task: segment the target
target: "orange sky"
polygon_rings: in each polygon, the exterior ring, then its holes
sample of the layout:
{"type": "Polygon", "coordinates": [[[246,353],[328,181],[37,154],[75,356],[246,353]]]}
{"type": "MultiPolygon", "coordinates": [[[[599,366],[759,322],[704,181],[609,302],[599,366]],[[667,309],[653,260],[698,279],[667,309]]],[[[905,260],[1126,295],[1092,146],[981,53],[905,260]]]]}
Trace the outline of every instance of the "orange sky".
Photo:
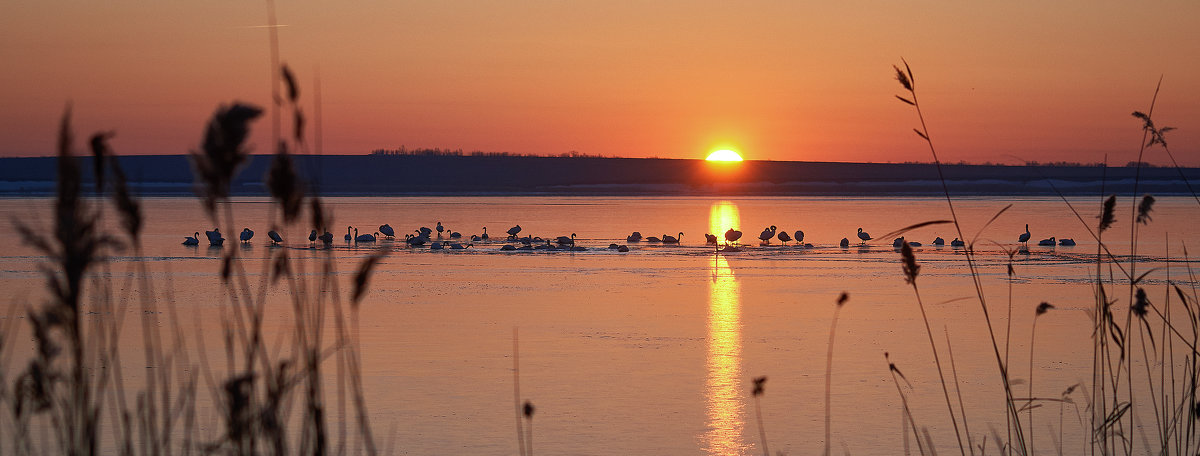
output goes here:
{"type": "MultiPolygon", "coordinates": [[[[910,129],[918,122],[912,110],[892,97],[900,91],[890,68],[903,56],[913,65],[919,95],[944,161],[1066,161],[1123,163],[1135,159],[1141,132],[1130,112],[1147,109],[1159,75],[1165,76],[1154,118],[1161,124],[1180,128],[1167,137],[1178,159],[1200,166],[1200,34],[1196,30],[1200,1],[825,2],[586,1],[279,1],[281,55],[303,82],[302,100],[311,115],[314,70],[320,66],[326,153],[358,154],[402,145],[543,154],[569,152],[634,157],[701,158],[719,144],[730,145],[749,159],[847,161],[928,161],[930,155],[910,129]]],[[[270,99],[268,39],[265,3],[250,1],[127,1],[79,2],[7,0],[0,13],[0,157],[52,154],[57,120],[67,102],[72,102],[78,134],[114,128],[119,153],[185,153],[199,142],[202,125],[218,104],[236,99],[266,105],[270,99]]],[[[255,138],[258,152],[268,152],[269,122],[260,121],[255,138]]],[[[1164,164],[1161,149],[1146,158],[1164,164]]]]}

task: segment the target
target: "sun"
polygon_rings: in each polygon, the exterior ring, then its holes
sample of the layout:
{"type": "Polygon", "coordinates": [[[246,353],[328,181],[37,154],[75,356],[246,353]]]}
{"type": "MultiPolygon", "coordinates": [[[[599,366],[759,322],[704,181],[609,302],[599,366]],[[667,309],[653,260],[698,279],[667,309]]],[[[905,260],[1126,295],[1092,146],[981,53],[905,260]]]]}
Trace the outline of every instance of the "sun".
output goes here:
{"type": "Polygon", "coordinates": [[[743,158],[735,151],[727,149],[722,149],[711,153],[705,160],[710,161],[738,162],[743,161],[743,158]]]}

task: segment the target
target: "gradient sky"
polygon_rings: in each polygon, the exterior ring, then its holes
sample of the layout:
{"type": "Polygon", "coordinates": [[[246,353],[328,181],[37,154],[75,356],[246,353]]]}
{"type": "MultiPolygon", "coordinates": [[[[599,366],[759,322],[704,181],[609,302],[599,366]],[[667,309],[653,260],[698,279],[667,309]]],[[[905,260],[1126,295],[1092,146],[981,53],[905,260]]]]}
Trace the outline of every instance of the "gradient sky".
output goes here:
{"type": "MultiPolygon", "coordinates": [[[[904,57],[912,65],[929,129],[945,162],[1073,161],[1123,163],[1135,159],[1141,134],[1132,110],[1147,110],[1160,75],[1165,78],[1154,114],[1157,123],[1180,128],[1167,137],[1178,160],[1200,166],[1200,1],[828,1],[466,1],[280,1],[277,6],[281,55],[300,77],[304,109],[312,117],[314,76],[320,70],[325,153],[360,154],[377,148],[424,147],[548,154],[568,152],[633,157],[701,158],[719,146],[733,147],[749,159],[843,161],[929,161],[929,152],[911,130],[918,122],[913,110],[892,97],[901,92],[890,67],[904,57]]],[[[265,3],[250,1],[72,1],[6,0],[0,14],[0,157],[53,154],[56,124],[69,101],[79,136],[104,128],[117,131],[113,146],[123,154],[184,153],[198,145],[203,124],[219,103],[241,100],[265,106],[271,100],[268,34],[265,3]]],[[[268,152],[270,125],[265,119],[256,125],[255,152],[268,152]]],[[[1146,155],[1149,162],[1168,162],[1160,148],[1146,155]]]]}

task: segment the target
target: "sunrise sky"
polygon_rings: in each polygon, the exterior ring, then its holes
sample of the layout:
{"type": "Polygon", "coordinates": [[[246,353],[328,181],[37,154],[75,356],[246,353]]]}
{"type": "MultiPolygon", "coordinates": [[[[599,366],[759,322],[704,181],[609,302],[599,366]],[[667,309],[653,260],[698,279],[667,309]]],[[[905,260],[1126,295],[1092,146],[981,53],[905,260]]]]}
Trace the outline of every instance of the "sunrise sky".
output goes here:
{"type": "MultiPolygon", "coordinates": [[[[301,100],[312,117],[314,75],[320,68],[325,153],[354,154],[402,146],[549,154],[569,152],[631,157],[700,158],[727,147],[755,160],[888,161],[930,160],[928,151],[911,130],[918,123],[914,111],[892,97],[900,91],[890,66],[905,57],[913,67],[919,96],[943,160],[979,162],[1068,161],[1124,163],[1136,158],[1141,126],[1129,113],[1148,109],[1157,79],[1165,77],[1154,116],[1159,124],[1178,127],[1167,139],[1183,164],[1200,166],[1200,42],[1198,1],[827,1],[360,1],[278,1],[280,53],[302,82],[301,100]]],[[[118,132],[112,145],[124,154],[185,153],[199,143],[202,125],[219,103],[240,100],[267,106],[271,96],[266,4],[253,1],[70,1],[6,0],[0,14],[0,156],[51,155],[59,116],[70,101],[79,135],[104,128],[118,132]]],[[[269,123],[256,125],[256,152],[268,152],[269,123]]],[[[1167,163],[1162,150],[1153,150],[1148,161],[1167,163]]]]}

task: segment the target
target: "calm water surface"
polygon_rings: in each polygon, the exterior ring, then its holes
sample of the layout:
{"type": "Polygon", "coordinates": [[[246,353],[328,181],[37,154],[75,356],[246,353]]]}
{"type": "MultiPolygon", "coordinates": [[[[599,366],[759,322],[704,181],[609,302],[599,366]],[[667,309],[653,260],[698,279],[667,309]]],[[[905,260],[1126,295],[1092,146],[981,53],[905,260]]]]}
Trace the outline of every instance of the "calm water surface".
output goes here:
{"type": "MultiPolygon", "coordinates": [[[[458,252],[411,249],[392,241],[356,245],[344,242],[339,228],[332,249],[310,249],[307,227],[283,230],[284,247],[268,247],[269,201],[247,198],[233,203],[237,232],[244,226],[257,231],[250,245],[238,245],[234,232],[223,249],[237,249],[253,276],[272,249],[285,248],[297,260],[333,254],[346,291],[357,263],[382,245],[397,247],[378,267],[360,311],[364,382],[375,433],[395,451],[411,454],[514,454],[512,359],[513,328],[519,328],[522,395],[537,405],[535,447],[546,454],[757,454],[762,452],[750,378],[768,376],[760,411],[771,452],[818,453],[824,446],[824,376],[830,324],[838,293],[850,293],[837,327],[832,386],[833,448],[857,454],[894,454],[904,446],[899,398],[884,358],[885,351],[913,384],[908,392],[917,424],[928,427],[941,452],[957,452],[912,286],[905,284],[891,238],[858,247],[858,227],[876,236],[917,223],[950,218],[943,198],[773,198],[417,197],[411,198],[328,198],[336,225],[373,233],[384,222],[402,233],[439,222],[467,238],[486,229],[492,239],[458,252]],[[506,230],[519,223],[525,234],[550,238],[574,233],[583,252],[500,252],[506,230]],[[717,255],[704,244],[703,233],[722,233],[731,227],[743,230],[743,252],[717,255]],[[772,224],[782,231],[803,230],[811,248],[758,244],[758,233],[772,224]],[[636,243],[627,254],[606,249],[634,231],[655,236],[683,234],[680,246],[636,243]],[[836,246],[844,236],[853,242],[848,250],[836,246]]],[[[954,201],[967,239],[976,237],[985,292],[1002,345],[1012,291],[1011,364],[1021,380],[1028,378],[1030,326],[1036,305],[1046,300],[1057,308],[1037,320],[1034,396],[1053,397],[1091,375],[1090,321],[1097,242],[1061,199],[973,198],[954,201]],[[1074,237],[1076,247],[1031,247],[1012,257],[1016,276],[1007,280],[1008,254],[1027,222],[1033,239],[1074,237]],[[1012,207],[984,229],[988,220],[1011,203],[1012,207]]],[[[917,282],[946,363],[945,339],[949,337],[975,441],[1004,426],[1002,395],[987,330],[961,250],[930,245],[934,237],[958,238],[951,224],[910,231],[906,238],[926,244],[915,249],[922,272],[917,282]]],[[[119,280],[137,274],[129,265],[144,261],[160,302],[174,302],[198,346],[220,357],[219,317],[226,298],[217,276],[222,248],[180,246],[183,236],[213,228],[195,199],[147,199],[145,247],[140,257],[118,252],[106,272],[119,280]]],[[[1200,214],[1194,199],[1159,198],[1151,223],[1140,230],[1137,267],[1160,294],[1168,277],[1183,284],[1191,263],[1182,261],[1200,214]]],[[[44,299],[39,269],[45,258],[25,244],[12,241],[0,256],[4,314],[44,299]]],[[[0,216],[36,227],[49,227],[50,199],[1,199],[0,216]]],[[[1116,226],[1106,233],[1113,255],[1129,254],[1130,199],[1120,201],[1116,226]]],[[[1059,437],[1059,407],[1037,409],[1036,442],[1048,450],[1059,437]]],[[[268,329],[283,332],[289,312],[286,291],[271,289],[268,329]]],[[[1068,405],[1062,427],[1066,448],[1081,448],[1086,435],[1068,405]]],[[[1084,222],[1095,229],[1098,199],[1072,199],[1084,222]]],[[[141,339],[129,334],[122,342],[139,354],[141,339]]],[[[28,338],[17,337],[17,355],[28,349],[28,338]]]]}

